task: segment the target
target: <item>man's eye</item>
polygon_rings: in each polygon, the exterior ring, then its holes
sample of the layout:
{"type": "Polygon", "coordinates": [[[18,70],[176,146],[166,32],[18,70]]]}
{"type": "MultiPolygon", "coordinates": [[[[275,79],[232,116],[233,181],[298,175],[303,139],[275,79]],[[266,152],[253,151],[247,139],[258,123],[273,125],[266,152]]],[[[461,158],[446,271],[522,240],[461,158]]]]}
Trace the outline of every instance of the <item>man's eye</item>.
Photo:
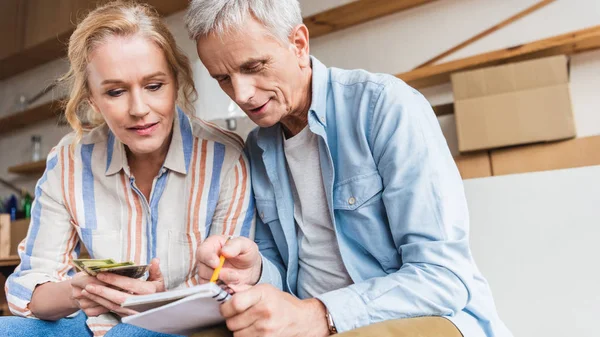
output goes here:
{"type": "Polygon", "coordinates": [[[224,76],[217,78],[217,81],[220,83],[225,83],[229,81],[230,77],[228,76],[224,76]]]}
{"type": "Polygon", "coordinates": [[[120,89],[115,89],[107,91],[107,95],[111,96],[112,97],[118,97],[122,95],[125,91],[126,90],[120,89]]]}
{"type": "Polygon", "coordinates": [[[256,63],[247,68],[247,72],[257,72],[261,70],[262,68],[262,64],[260,63],[256,63]]]}
{"type": "Polygon", "coordinates": [[[155,84],[151,84],[146,87],[148,90],[152,91],[156,91],[160,89],[163,85],[162,83],[157,83],[155,84]]]}

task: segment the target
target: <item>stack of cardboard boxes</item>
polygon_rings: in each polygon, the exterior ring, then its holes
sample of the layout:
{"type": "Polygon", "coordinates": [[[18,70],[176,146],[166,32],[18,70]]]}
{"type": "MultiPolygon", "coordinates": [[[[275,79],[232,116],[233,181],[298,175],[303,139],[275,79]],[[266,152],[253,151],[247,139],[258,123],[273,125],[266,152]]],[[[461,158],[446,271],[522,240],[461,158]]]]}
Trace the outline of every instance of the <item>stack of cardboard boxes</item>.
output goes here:
{"type": "Polygon", "coordinates": [[[464,179],[488,176],[566,168],[600,164],[600,137],[592,137],[573,139],[576,135],[569,86],[569,66],[567,56],[556,56],[456,73],[451,76],[455,100],[455,115],[459,149],[462,155],[455,159],[464,179]]]}

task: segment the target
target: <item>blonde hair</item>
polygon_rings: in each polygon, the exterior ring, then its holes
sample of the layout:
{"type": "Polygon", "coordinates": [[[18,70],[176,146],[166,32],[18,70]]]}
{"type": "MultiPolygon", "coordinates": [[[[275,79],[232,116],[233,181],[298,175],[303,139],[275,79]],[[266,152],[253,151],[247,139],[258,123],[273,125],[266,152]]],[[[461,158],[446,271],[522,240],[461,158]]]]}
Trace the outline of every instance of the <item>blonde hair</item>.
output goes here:
{"type": "Polygon", "coordinates": [[[103,117],[92,114],[89,104],[90,93],[87,81],[87,69],[90,53],[108,38],[114,36],[121,36],[125,37],[139,34],[157,44],[163,51],[175,78],[178,86],[177,104],[183,108],[187,113],[193,113],[193,102],[197,96],[193,83],[191,67],[188,58],[177,46],[173,36],[154,9],[148,5],[134,2],[115,1],[99,7],[90,12],[77,26],[69,41],[68,47],[69,71],[59,80],[68,86],[69,96],[65,105],[65,117],[77,135],[77,139],[81,139],[83,132],[83,122],[89,118],[89,126],[93,128],[104,123],[103,117]]]}

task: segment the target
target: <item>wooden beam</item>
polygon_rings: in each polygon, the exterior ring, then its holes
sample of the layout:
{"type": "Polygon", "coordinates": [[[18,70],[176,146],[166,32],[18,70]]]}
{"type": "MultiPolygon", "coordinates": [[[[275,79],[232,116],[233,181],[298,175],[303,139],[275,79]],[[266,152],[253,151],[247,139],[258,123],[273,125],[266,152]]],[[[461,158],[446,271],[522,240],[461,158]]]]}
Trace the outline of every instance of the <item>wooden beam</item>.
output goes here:
{"type": "Polygon", "coordinates": [[[557,0],[543,0],[512,16],[495,25],[472,37],[454,47],[447,50],[421,64],[414,69],[416,69],[431,65],[449,55],[492,33],[512,23],[549,4],[557,0]]]}
{"type": "Polygon", "coordinates": [[[304,18],[304,24],[308,27],[311,38],[315,38],[356,25],[421,5],[431,2],[436,0],[359,0],[304,18]]]}
{"type": "Polygon", "coordinates": [[[46,161],[44,160],[34,162],[26,163],[15,166],[9,167],[8,170],[11,173],[19,174],[24,175],[41,175],[44,171],[46,167],[46,161]]]}
{"type": "Polygon", "coordinates": [[[421,88],[446,83],[450,81],[450,75],[455,72],[468,70],[512,62],[563,54],[569,55],[600,48],[600,26],[593,27],[537,41],[469,57],[436,65],[426,67],[395,75],[415,88],[421,88]]]}
{"type": "MultiPolygon", "coordinates": [[[[76,27],[73,27],[67,31],[59,33],[53,38],[21,51],[15,54],[10,55],[0,60],[0,80],[2,80],[56,59],[65,56],[67,49],[67,45],[69,38],[76,27]]],[[[161,0],[145,0],[144,2],[154,6],[161,15],[166,16],[185,9],[188,3],[188,0],[171,0],[167,1],[161,0]]],[[[89,2],[95,4],[97,1],[89,2]]]]}
{"type": "Polygon", "coordinates": [[[445,115],[454,114],[454,104],[452,103],[449,103],[445,104],[433,106],[432,107],[436,116],[443,116],[445,115]]]}

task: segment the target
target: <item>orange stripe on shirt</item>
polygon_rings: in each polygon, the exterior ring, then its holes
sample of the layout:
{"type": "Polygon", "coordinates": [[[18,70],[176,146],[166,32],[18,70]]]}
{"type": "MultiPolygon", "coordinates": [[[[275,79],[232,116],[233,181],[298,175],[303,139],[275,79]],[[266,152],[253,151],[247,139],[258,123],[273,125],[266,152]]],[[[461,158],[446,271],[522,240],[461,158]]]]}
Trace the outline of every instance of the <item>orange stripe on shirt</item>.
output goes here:
{"type": "Polygon", "coordinates": [[[28,315],[30,312],[30,310],[25,308],[20,307],[10,302],[8,302],[8,307],[14,311],[16,311],[25,315],[28,315]]]}
{"type": "Polygon", "coordinates": [[[70,259],[69,257],[72,253],[74,249],[76,240],[77,234],[76,230],[72,227],[71,228],[71,233],[69,238],[67,244],[65,251],[62,255],[62,261],[65,266],[66,267],[64,267],[58,271],[59,278],[63,278],[66,271],[70,269],[69,261],[70,259]]]}
{"type": "Polygon", "coordinates": [[[122,170],[120,173],[121,177],[121,180],[123,188],[123,192],[126,200],[128,212],[128,227],[127,233],[128,231],[127,240],[127,262],[132,260],[131,248],[132,238],[131,231],[132,233],[132,211],[131,202],[129,197],[127,183],[125,174],[122,170]]]}
{"type": "Polygon", "coordinates": [[[137,265],[141,263],[142,239],[142,221],[143,217],[142,208],[140,200],[140,196],[136,193],[134,193],[133,196],[136,212],[136,230],[135,235],[136,233],[135,239],[136,237],[135,256],[134,261],[137,265]]]}
{"type": "Polygon", "coordinates": [[[69,205],[65,188],[65,174],[66,166],[64,161],[65,161],[64,151],[68,151],[68,147],[64,147],[59,153],[59,161],[61,165],[61,188],[63,200],[63,202],[67,211],[71,217],[71,219],[75,221],[69,205]]]}
{"type": "MultiPolygon", "coordinates": [[[[197,137],[194,141],[193,150],[193,158],[191,170],[191,187],[189,193],[188,205],[187,218],[187,226],[186,232],[189,233],[191,232],[192,210],[192,201],[194,194],[195,196],[194,190],[196,175],[195,173],[197,161],[198,145],[198,140],[197,137]]],[[[188,276],[192,274],[193,266],[193,260],[194,248],[192,245],[191,235],[188,235],[187,238],[189,250],[189,258],[190,264],[188,272],[188,276]]],[[[187,281],[189,287],[191,284],[191,282],[187,281]]]]}
{"type": "Polygon", "coordinates": [[[243,158],[240,156],[240,164],[242,173],[242,183],[241,190],[235,214],[231,222],[232,224],[230,228],[229,235],[232,236],[234,232],[238,223],[238,220],[245,201],[247,181],[247,172],[245,163],[243,158]]]}
{"type": "Polygon", "coordinates": [[[203,124],[224,135],[231,139],[233,141],[237,143],[242,147],[244,147],[244,142],[242,138],[237,134],[229,131],[224,130],[216,125],[212,123],[203,120],[194,116],[190,117],[196,120],[197,120],[203,124]]]}
{"type": "Polygon", "coordinates": [[[193,233],[196,239],[196,246],[200,243],[201,237],[200,239],[199,221],[198,219],[200,210],[199,209],[200,204],[202,199],[204,189],[207,151],[207,141],[202,139],[201,154],[200,152],[201,157],[199,173],[199,185],[195,202],[194,211],[193,233]]]}
{"type": "Polygon", "coordinates": [[[228,209],[223,222],[223,228],[222,235],[225,235],[227,228],[227,219],[229,219],[231,212],[233,208],[234,201],[237,194],[238,187],[239,181],[239,174],[238,169],[236,164],[235,169],[235,185],[232,197],[230,200],[228,209]]]}

